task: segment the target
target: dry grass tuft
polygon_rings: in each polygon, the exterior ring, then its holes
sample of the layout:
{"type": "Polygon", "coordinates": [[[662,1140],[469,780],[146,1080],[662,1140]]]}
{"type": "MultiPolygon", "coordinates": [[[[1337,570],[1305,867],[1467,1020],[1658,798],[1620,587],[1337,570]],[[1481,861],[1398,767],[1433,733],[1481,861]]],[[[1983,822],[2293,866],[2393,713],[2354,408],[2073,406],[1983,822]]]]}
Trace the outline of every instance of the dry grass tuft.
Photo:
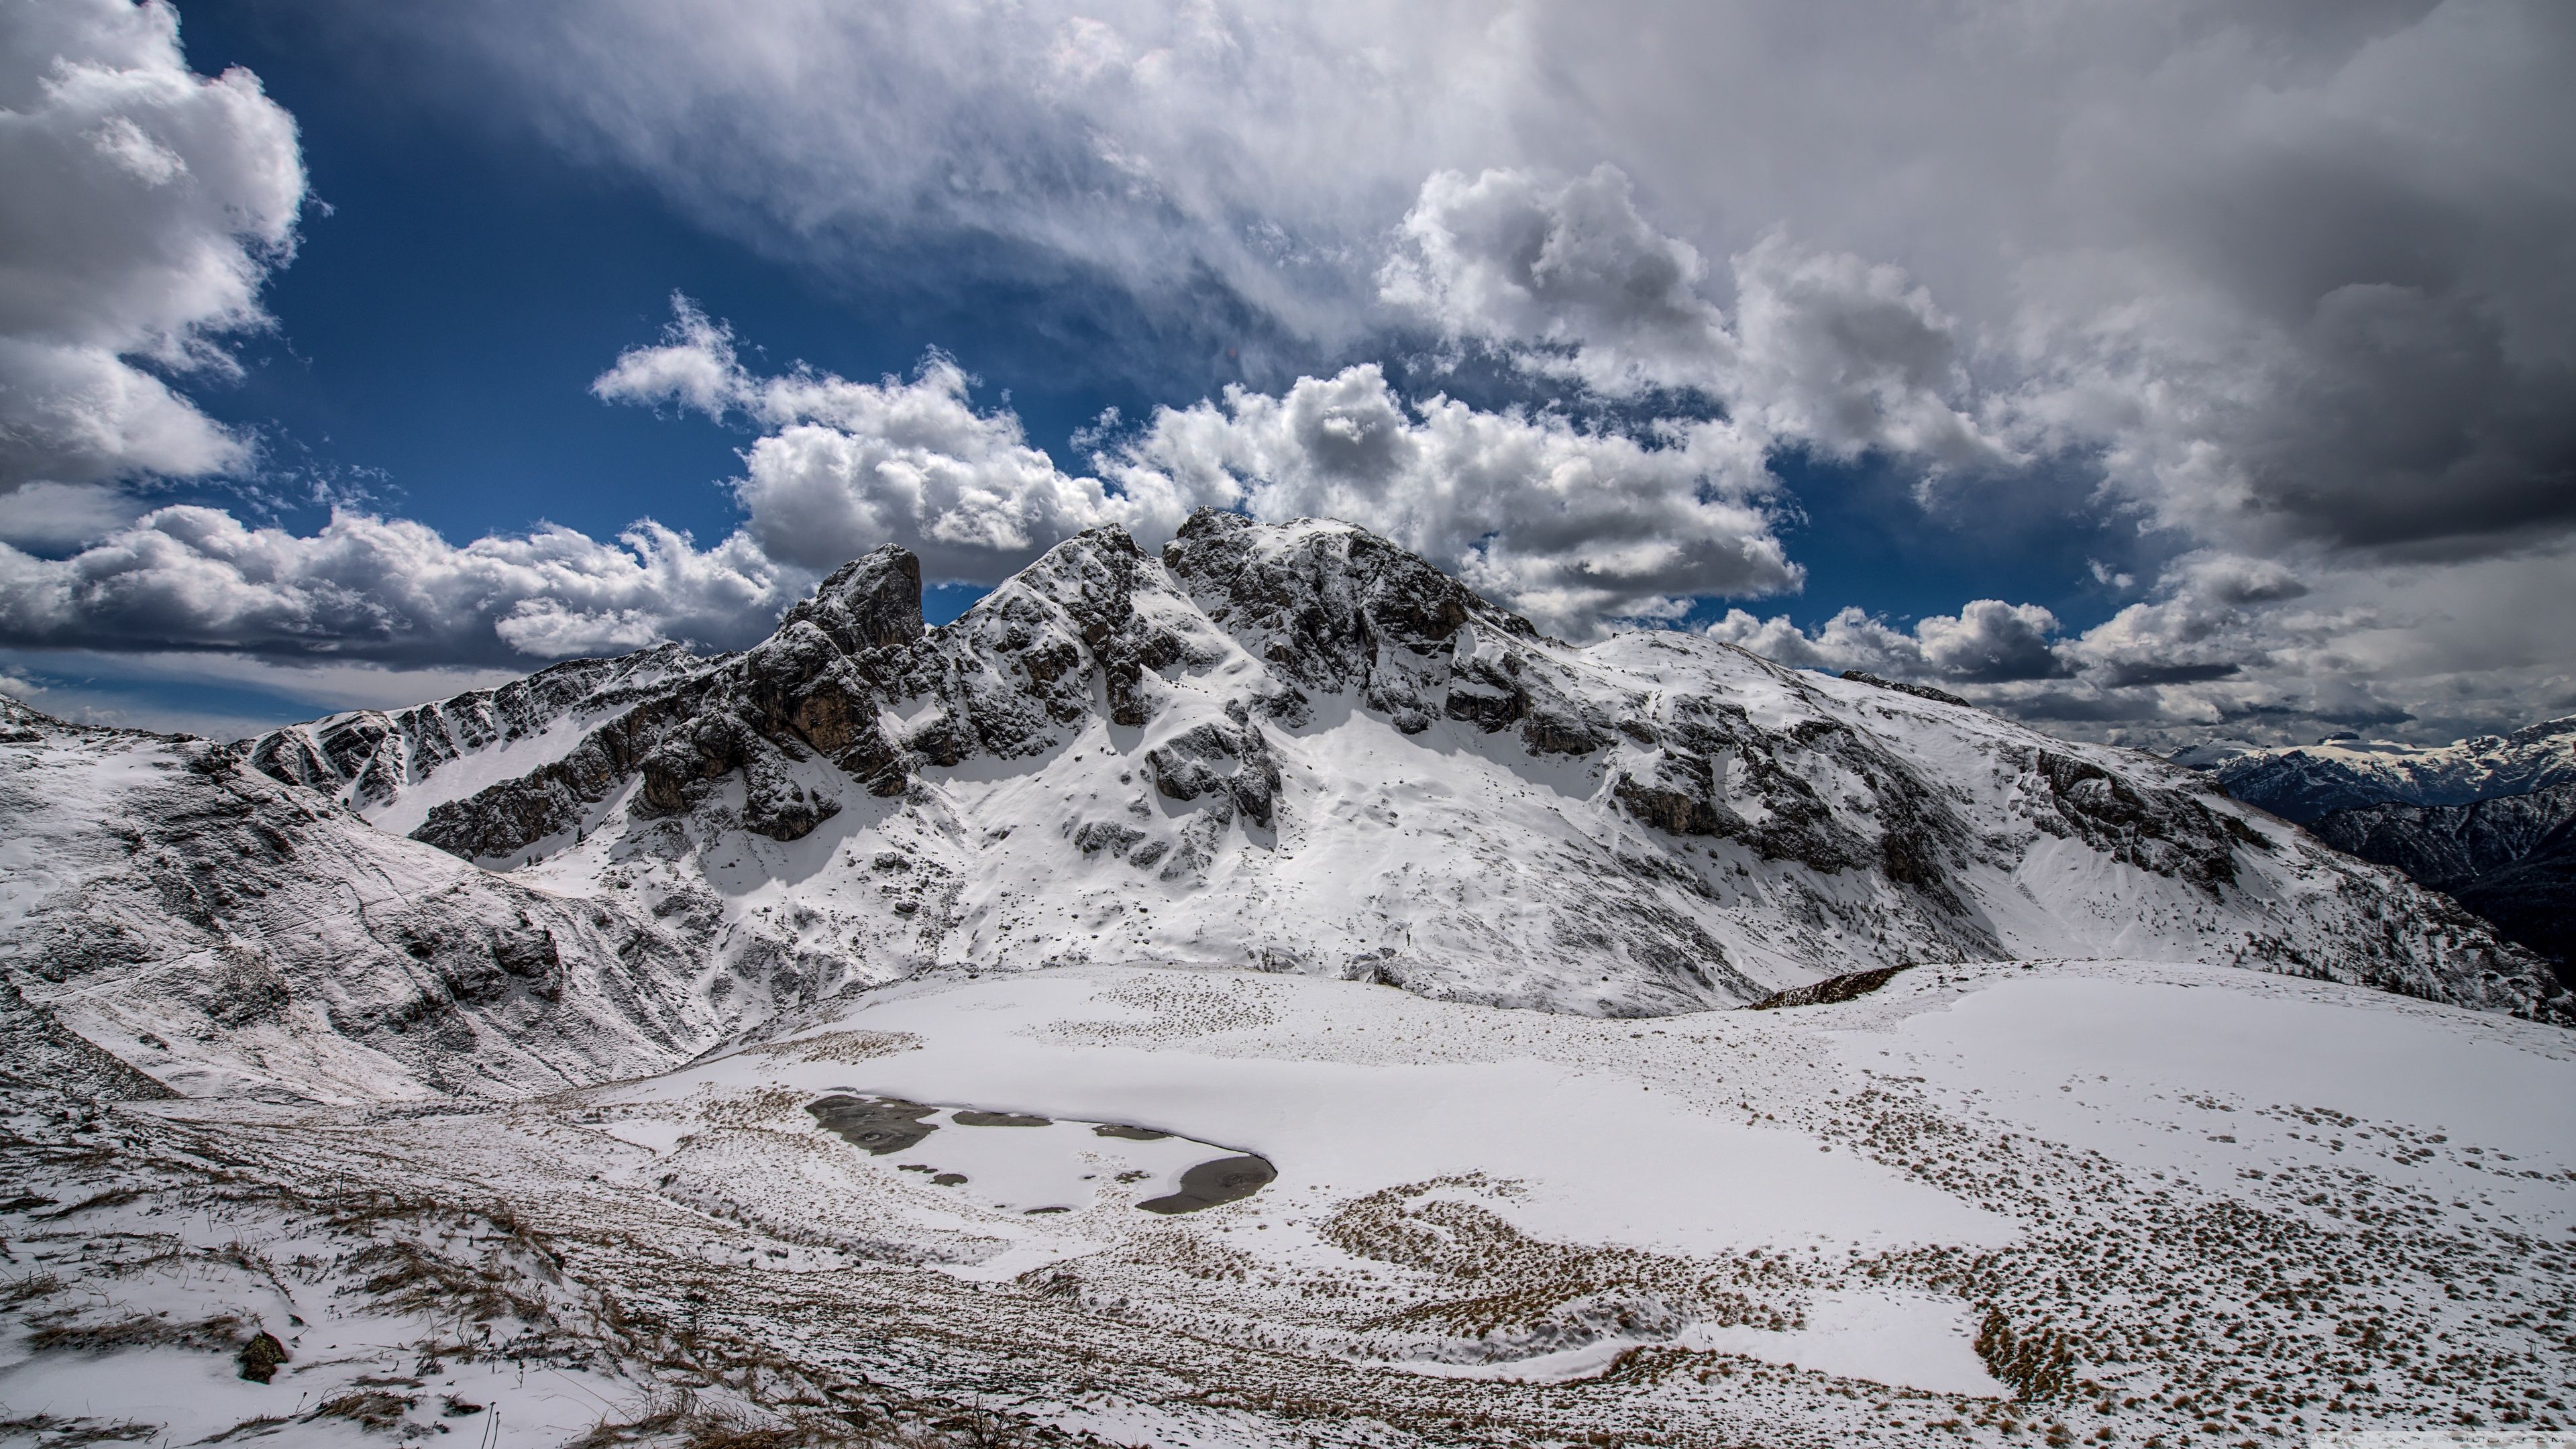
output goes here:
{"type": "Polygon", "coordinates": [[[41,1413],[0,1421],[0,1440],[24,1438],[33,1439],[40,1449],[73,1449],[92,1444],[133,1442],[151,1439],[162,1432],[159,1426],[121,1420],[102,1420],[76,1416],[67,1418],[41,1413]]]}
{"type": "Polygon", "coordinates": [[[956,1410],[926,1422],[903,1425],[863,1425],[856,1416],[807,1411],[779,1412],[762,1419],[741,1408],[705,1405],[686,1393],[655,1403],[630,1419],[602,1422],[565,1449],[622,1449],[626,1446],[648,1446],[652,1449],[1034,1449],[1040,1440],[1020,1421],[981,1407],[956,1410]]]}
{"type": "Polygon", "coordinates": [[[101,1323],[55,1322],[33,1331],[24,1341],[31,1352],[99,1353],[154,1347],[179,1347],[230,1352],[238,1346],[242,1319],[225,1314],[192,1323],[177,1323],[151,1315],[135,1314],[101,1323]]]}
{"type": "Polygon", "coordinates": [[[371,1389],[341,1395],[323,1402],[305,1416],[307,1421],[329,1418],[348,1420],[367,1430],[386,1431],[399,1427],[405,1415],[418,1401],[417,1396],[399,1395],[379,1389],[371,1389]]]}

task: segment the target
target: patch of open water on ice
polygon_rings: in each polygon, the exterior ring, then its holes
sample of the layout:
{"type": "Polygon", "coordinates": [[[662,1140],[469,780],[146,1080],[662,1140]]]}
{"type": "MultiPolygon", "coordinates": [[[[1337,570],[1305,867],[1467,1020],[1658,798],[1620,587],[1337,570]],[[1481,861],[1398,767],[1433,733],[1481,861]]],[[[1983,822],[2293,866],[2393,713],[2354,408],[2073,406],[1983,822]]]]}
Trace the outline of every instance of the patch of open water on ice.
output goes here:
{"type": "Polygon", "coordinates": [[[992,1207],[1024,1214],[1067,1213],[1094,1206],[1104,1190],[1123,1189],[1141,1194],[1134,1206],[1158,1214],[1186,1213],[1249,1197],[1276,1178],[1275,1167],[1260,1156],[1151,1129],[1122,1124],[1053,1119],[1033,1114],[930,1105],[895,1097],[838,1092],[819,1098],[806,1106],[822,1129],[904,1171],[922,1173],[933,1185],[955,1188],[992,1207]]]}

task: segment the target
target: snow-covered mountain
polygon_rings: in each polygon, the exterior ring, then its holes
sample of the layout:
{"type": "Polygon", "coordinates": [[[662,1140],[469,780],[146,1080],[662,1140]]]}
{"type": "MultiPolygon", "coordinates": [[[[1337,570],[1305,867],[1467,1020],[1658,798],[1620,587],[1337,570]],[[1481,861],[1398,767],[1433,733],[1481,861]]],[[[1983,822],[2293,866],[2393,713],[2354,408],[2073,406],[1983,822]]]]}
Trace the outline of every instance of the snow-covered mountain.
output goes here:
{"type": "Polygon", "coordinates": [[[391,714],[342,715],[234,746],[63,724],[11,704],[0,755],[0,960],[32,1008],[175,1088],[335,1096],[519,1092],[669,1066],[796,1007],[926,970],[1007,971],[1089,962],[1225,965],[1381,982],[1435,998],[1623,1017],[1740,1005],[1830,977],[1916,962],[2105,955],[2254,966],[2542,1017],[2565,1012],[2545,967],[2442,899],[2241,808],[2194,773],[2142,755],[2057,741],[1938,697],[1790,670],[1704,638],[1641,632],[1580,648],[1547,638],[1394,545],[1341,523],[1267,525],[1207,512],[1156,558],[1111,529],[1064,543],[946,627],[924,628],[915,560],[888,547],[839,570],[754,650],[703,661],[669,649],[554,668],[515,684],[391,714]]]}
{"type": "Polygon", "coordinates": [[[694,663],[666,651],[551,670],[521,685],[382,718],[345,717],[255,740],[245,758],[282,779],[332,792],[367,817],[546,892],[702,922],[758,1010],[938,966],[996,970],[1119,960],[1233,964],[1380,981],[1439,997],[1621,1016],[1737,1004],[1826,977],[1915,961],[2073,955],[2219,961],[2350,980],[2499,1009],[2537,1010],[2547,976],[2445,902],[2237,808],[2197,774],[2136,753],[2064,743],[1936,697],[1795,671],[1700,637],[1640,632],[1580,648],[1549,639],[1384,539],[1336,522],[1265,525],[1211,510],[1154,557],[1112,528],[1067,541],[944,628],[923,627],[918,564],[892,547],[845,566],[752,651],[694,663]]]}
{"type": "Polygon", "coordinates": [[[2562,1427],[2572,1343],[2535,1305],[2566,1301],[2576,1200],[2576,1035],[2542,965],[2440,897],[2216,792],[2207,776],[2134,753],[2058,742],[1926,691],[1796,672],[1702,638],[1646,634],[1568,646],[1358,529],[1203,515],[1157,558],[1110,531],[1067,542],[947,627],[923,627],[918,566],[891,548],[844,567],[750,652],[589,661],[410,711],[337,717],[236,745],[67,724],[0,703],[0,1252],[0,1392],[29,1440],[407,1442],[478,1426],[521,1443],[848,1443],[854,1427],[912,1444],[2073,1443],[2437,1421],[2562,1427]]]}
{"type": "Polygon", "coordinates": [[[2297,747],[2205,749],[2176,756],[2177,762],[2210,770],[2230,796],[2302,825],[2333,811],[2394,802],[2413,805],[2462,805],[2576,781],[2576,715],[2535,724],[2506,735],[2481,736],[2434,748],[2353,739],[2297,747]]]}
{"type": "Polygon", "coordinates": [[[2340,850],[2399,869],[2420,883],[2446,893],[2496,925],[2503,935],[2563,963],[2576,962],[2576,780],[2463,805],[2383,804],[2331,812],[2310,824],[2311,833],[2340,850]]]}

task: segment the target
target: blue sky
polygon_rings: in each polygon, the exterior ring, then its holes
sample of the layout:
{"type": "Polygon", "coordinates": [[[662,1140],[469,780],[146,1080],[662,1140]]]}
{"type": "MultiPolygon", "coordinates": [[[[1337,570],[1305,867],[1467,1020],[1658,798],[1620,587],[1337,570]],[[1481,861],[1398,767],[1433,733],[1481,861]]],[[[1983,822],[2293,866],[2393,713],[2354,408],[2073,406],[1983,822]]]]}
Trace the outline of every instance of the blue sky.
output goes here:
{"type": "MultiPolygon", "coordinates": [[[[0,671],[46,708],[220,732],[416,696],[651,636],[739,644],[812,577],[793,548],[956,536],[958,500],[890,504],[787,446],[817,435],[871,458],[886,410],[938,402],[918,366],[936,348],[976,381],[942,416],[961,475],[1060,493],[1112,457],[1090,504],[1011,500],[1006,542],[937,555],[936,619],[1072,527],[1213,502],[1270,516],[1326,500],[1573,637],[1638,626],[1706,629],[1795,663],[1932,679],[2047,726],[2141,741],[2504,727],[2576,702],[2567,652],[2526,627],[2533,604],[2568,598],[2564,353],[2502,331],[2506,303],[2538,308],[2567,244],[2531,227],[2568,199],[2544,167],[2429,201],[2414,132],[2527,132],[2542,102],[2516,84],[2566,29],[2488,34],[2440,5],[2259,36],[2216,16],[2158,32],[2138,71],[2197,67],[2201,96],[2092,97],[2052,74],[1955,56],[1957,94],[1853,102],[1907,55],[1902,36],[1802,35],[1795,15],[1670,19],[1669,48],[1727,59],[1758,94],[1716,100],[1667,80],[1663,58],[1590,38],[1572,50],[1343,12],[1220,6],[1221,46],[1142,9],[1046,7],[1034,40],[763,7],[526,15],[497,4],[398,18],[304,0],[182,5],[176,46],[111,0],[69,0],[16,47],[31,84],[71,63],[258,78],[268,111],[229,94],[211,121],[136,109],[130,126],[208,192],[233,161],[268,189],[155,220],[189,245],[239,247],[251,299],[195,296],[150,260],[79,271],[107,319],[160,308],[156,327],[9,313],[16,334],[163,382],[210,427],[192,446],[15,458],[4,481],[0,671]],[[682,598],[613,557],[558,567],[521,550],[428,604],[403,601],[481,540],[522,540],[543,524],[600,548],[646,517],[690,537],[682,598]],[[220,605],[184,595],[214,545],[133,516],[176,502],[275,531],[292,562],[232,563],[220,605]],[[2283,206],[2300,178],[2332,177],[2345,211],[2427,239],[2365,255],[2289,216],[2239,256],[2241,213],[2283,206]],[[2078,138],[2116,123],[2166,137],[2176,175],[2112,184],[2113,156],[1979,154],[2044,123],[2078,138]],[[2354,178],[2353,90],[2481,95],[2479,113],[2382,111],[2378,158],[2354,178]],[[1477,77],[1464,99],[1334,89],[1342,55],[1477,77]],[[1314,450],[1301,408],[1395,436],[1405,468],[1354,473],[1314,450]],[[443,539],[323,558],[327,503],[443,539]],[[727,367],[714,402],[612,367],[727,367]],[[1505,444],[1556,474],[1456,475],[1505,444]],[[2265,93],[2316,107],[2304,134],[2245,109],[2265,93]],[[1742,137],[1746,161],[1681,145],[1676,122],[1742,137]],[[841,390],[820,402],[776,390],[795,363],[841,390]],[[677,293],[721,332],[666,335],[677,293]],[[783,44],[842,65],[763,75],[783,44]],[[2438,379],[2482,368],[2482,391],[2446,400],[2438,379]],[[172,364],[171,337],[238,365],[172,364]],[[1821,71],[1763,80],[1766,49],[1821,71]],[[1013,423],[1044,466],[1011,461],[1013,423]]],[[[2131,22],[2042,25],[2032,53],[2068,65],[2142,43],[2131,22]]],[[[137,177],[122,126],[57,96],[58,125],[137,177]]]]}
{"type": "MultiPolygon", "coordinates": [[[[398,77],[388,86],[280,10],[191,9],[184,28],[191,63],[204,71],[246,65],[300,121],[313,195],[330,210],[307,218],[297,260],[268,284],[280,333],[243,349],[254,365],[246,385],[202,394],[210,414],[290,440],[280,458],[381,483],[405,512],[459,539],[548,519],[604,535],[645,514],[712,538],[738,517],[720,482],[737,472],[738,431],[599,404],[588,384],[619,352],[654,336],[675,290],[695,299],[780,363],[799,360],[854,378],[907,372],[931,346],[947,351],[981,378],[987,404],[1007,398],[1034,443],[1071,469],[1085,464],[1070,438],[1109,406],[1139,417],[1158,402],[1187,404],[1242,375],[1216,366],[1206,344],[1151,359],[1149,376],[1101,357],[1112,293],[1036,308],[1004,282],[923,271],[851,283],[813,266],[782,262],[697,226],[643,186],[536,146],[506,126],[427,103],[398,77]]],[[[2100,519],[1919,511],[1906,501],[1907,470],[1882,458],[1844,465],[1787,455],[1780,463],[1805,522],[1791,531],[1810,582],[1779,606],[1809,626],[1850,604],[1906,622],[1980,595],[2038,600],[2081,628],[2116,608],[2084,563],[2137,545],[2100,519]]],[[[1466,389],[1491,405],[1550,401],[1558,389],[1488,383],[1466,389]]],[[[1310,371],[1354,359],[1364,348],[1297,358],[1310,371]]],[[[1431,372],[1429,387],[1457,389],[1462,380],[1431,372]]]]}
{"type": "Polygon", "coordinates": [[[296,262],[272,277],[267,300],[280,332],[244,346],[253,368],[245,386],[202,394],[210,413],[292,439],[322,467],[385,480],[406,512],[459,539],[548,519],[603,535],[647,514],[708,537],[730,530],[738,514],[719,484],[737,470],[738,431],[599,403],[588,385],[623,349],[650,340],[667,319],[675,290],[699,299],[771,354],[863,378],[909,371],[928,346],[946,347],[981,374],[994,401],[1006,390],[1035,442],[1055,449],[1106,406],[1151,403],[1126,379],[1089,368],[1053,329],[1022,327],[936,276],[909,291],[857,291],[813,267],[783,263],[692,224],[644,186],[538,146],[510,129],[425,101],[415,83],[382,83],[282,10],[190,10],[184,28],[192,63],[206,70],[247,65],[299,120],[314,198],[329,210],[307,217],[296,262]]]}

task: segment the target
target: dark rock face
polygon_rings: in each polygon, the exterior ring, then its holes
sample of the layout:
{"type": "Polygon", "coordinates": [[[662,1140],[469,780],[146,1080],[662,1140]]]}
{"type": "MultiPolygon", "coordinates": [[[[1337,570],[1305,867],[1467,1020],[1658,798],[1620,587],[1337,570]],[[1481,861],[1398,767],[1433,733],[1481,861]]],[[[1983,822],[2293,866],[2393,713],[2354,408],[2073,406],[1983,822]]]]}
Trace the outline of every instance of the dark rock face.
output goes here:
{"type": "Polygon", "coordinates": [[[817,626],[843,655],[860,655],[872,650],[901,649],[921,640],[925,631],[921,608],[922,578],[918,560],[907,551],[889,544],[843,566],[824,581],[812,597],[793,606],[783,620],[781,632],[807,621],[817,626]]]}
{"type": "Polygon", "coordinates": [[[1640,820],[1672,835],[1737,837],[1745,833],[1745,822],[1709,799],[1713,792],[1706,761],[1686,758],[1660,760],[1649,784],[1623,771],[1614,786],[1615,795],[1640,820]]]}
{"type": "MultiPolygon", "coordinates": [[[[1967,914],[1947,878],[1968,834],[1953,812],[1912,770],[1883,749],[1833,720],[1809,720],[1782,736],[1754,727],[1739,706],[1686,697],[1671,704],[1672,716],[1653,720],[1623,717],[1617,725],[1622,736],[1657,744],[1651,776],[1623,770],[1612,786],[1614,794],[1635,817],[1671,834],[1743,840],[1764,860],[1795,862],[1827,875],[1874,867],[1955,917],[1967,914]],[[1810,778],[1846,779],[1880,827],[1876,842],[1842,822],[1810,778]]],[[[1992,950],[1992,939],[1962,919],[1958,927],[1992,950]]]]}
{"type": "Polygon", "coordinates": [[[1095,821],[1085,823],[1074,834],[1075,848],[1088,857],[1106,852],[1115,857],[1124,858],[1147,838],[1144,832],[1133,827],[1112,822],[1095,821]]]}
{"type": "Polygon", "coordinates": [[[831,794],[813,789],[797,768],[816,757],[885,795],[902,794],[909,759],[953,763],[962,756],[961,742],[937,720],[903,743],[889,737],[878,715],[888,688],[908,683],[923,636],[919,561],[906,551],[889,545],[845,566],[789,611],[776,635],[745,654],[695,667],[584,738],[570,753],[528,774],[434,809],[415,837],[470,859],[506,858],[576,826],[588,809],[637,778],[639,814],[675,814],[696,807],[715,783],[739,774],[744,827],[779,840],[799,839],[841,808],[831,794]]]}
{"type": "Polygon", "coordinates": [[[1974,707],[1968,700],[1955,694],[1920,684],[1890,680],[1859,670],[1845,670],[1839,677],[1845,680],[1903,693],[1924,699],[1966,708],[1974,707]]]}
{"type": "Polygon", "coordinates": [[[1145,759],[1158,793],[1172,800],[1186,803],[1215,795],[1258,825],[1274,825],[1274,801],[1281,782],[1279,770],[1258,730],[1243,722],[1231,730],[1204,723],[1147,752],[1145,759]]]}
{"type": "Polygon", "coordinates": [[[2049,808],[2034,811],[2032,819],[2043,831],[2083,841],[2121,861],[2159,874],[2186,879],[2211,890],[2237,882],[2236,846],[2268,850],[2271,844],[2257,832],[2180,790],[2142,789],[2089,762],[2044,750],[2037,752],[2032,765],[2046,792],[2032,794],[2049,808]]]}
{"type": "Polygon", "coordinates": [[[2391,803],[2328,813],[2309,827],[2318,838],[2353,855],[2401,870],[2420,883],[2451,895],[2470,910],[2496,924],[2502,934],[2558,962],[2562,981],[2571,979],[2576,958],[2576,782],[2462,805],[2428,806],[2391,803]]]}
{"type": "Polygon", "coordinates": [[[1253,651],[1297,684],[1318,691],[1366,690],[1397,650],[1418,660],[1444,651],[1459,628],[1477,618],[1509,634],[1529,637],[1536,631],[1524,620],[1493,607],[1423,560],[1371,535],[1321,530],[1286,539],[1240,515],[1201,509],[1163,550],[1163,565],[1215,622],[1246,641],[1259,640],[1253,651]]]}
{"type": "Polygon", "coordinates": [[[509,857],[537,841],[579,830],[591,807],[606,799],[640,767],[643,744],[657,718],[668,718],[676,703],[667,698],[640,704],[615,721],[590,733],[568,754],[517,779],[493,786],[464,801],[449,801],[434,807],[412,837],[469,860],[509,857]]]}
{"type": "Polygon", "coordinates": [[[242,747],[248,764],[275,779],[336,795],[359,807],[386,803],[411,785],[468,754],[540,733],[569,716],[610,710],[657,693],[666,676],[694,671],[698,664],[684,649],[672,644],[615,659],[569,661],[492,690],[479,690],[393,713],[361,711],[263,735],[242,747]]]}
{"type": "Polygon", "coordinates": [[[1750,1010],[1774,1010],[1814,1005],[1831,1004],[1858,999],[1880,989],[1901,972],[1911,968],[1899,966],[1848,973],[1777,993],[1749,1006],[1750,1010]]]}
{"type": "Polygon", "coordinates": [[[1221,627],[1294,689],[1269,701],[1271,712],[1292,723],[1302,718],[1304,693],[1353,693],[1405,734],[1419,734],[1436,716],[1464,722],[1490,733],[1522,725],[1524,742],[1535,752],[1588,753],[1604,742],[1602,728],[1545,665],[1510,643],[1537,637],[1528,621],[1490,604],[1419,558],[1371,535],[1340,529],[1289,531],[1262,528],[1239,515],[1202,509],[1162,552],[1172,579],[1221,627]],[[1474,636],[1473,647],[1459,649],[1462,630],[1474,636]]]}

